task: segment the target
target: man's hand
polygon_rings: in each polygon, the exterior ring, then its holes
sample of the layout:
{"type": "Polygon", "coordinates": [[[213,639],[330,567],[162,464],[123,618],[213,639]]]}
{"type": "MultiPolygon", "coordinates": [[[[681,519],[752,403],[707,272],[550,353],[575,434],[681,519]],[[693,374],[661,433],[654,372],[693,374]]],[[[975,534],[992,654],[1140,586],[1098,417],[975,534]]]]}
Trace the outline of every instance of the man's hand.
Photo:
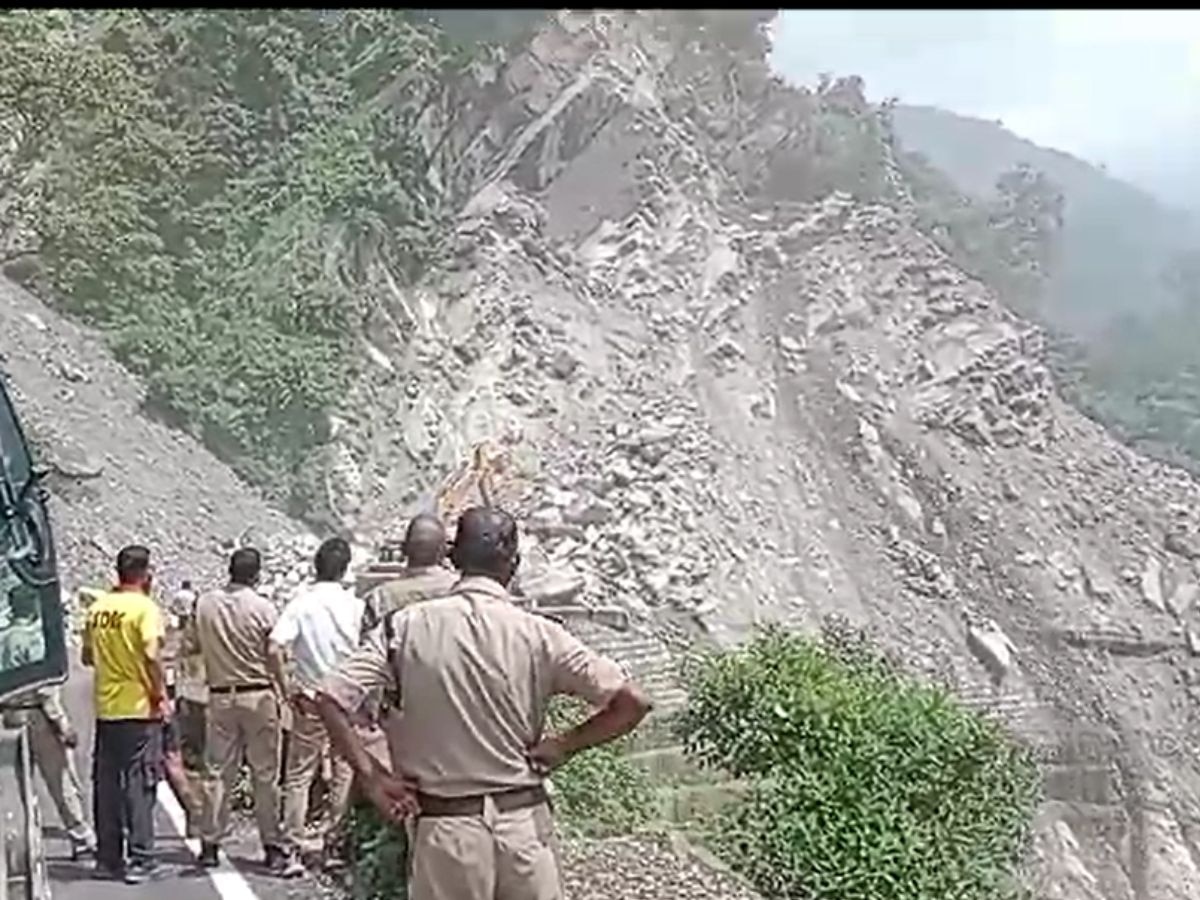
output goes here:
{"type": "Polygon", "coordinates": [[[419,814],[415,782],[409,779],[393,776],[381,770],[377,770],[364,780],[364,789],[367,796],[385,818],[395,824],[401,824],[407,819],[419,814]]]}
{"type": "Polygon", "coordinates": [[[291,695],[290,700],[290,704],[295,711],[307,716],[314,716],[318,715],[318,711],[315,699],[302,692],[296,692],[291,695]]]}
{"type": "Polygon", "coordinates": [[[152,704],[154,713],[154,717],[163,721],[168,721],[173,714],[173,707],[170,698],[165,694],[152,699],[152,704]]]}
{"type": "Polygon", "coordinates": [[[78,734],[72,726],[68,725],[64,725],[60,732],[60,737],[64,746],[69,749],[73,749],[77,747],[79,743],[79,738],[78,734]]]}
{"type": "Polygon", "coordinates": [[[557,736],[551,736],[545,738],[527,750],[526,756],[532,768],[539,774],[546,775],[558,768],[567,760],[570,754],[566,745],[562,738],[557,736]]]}

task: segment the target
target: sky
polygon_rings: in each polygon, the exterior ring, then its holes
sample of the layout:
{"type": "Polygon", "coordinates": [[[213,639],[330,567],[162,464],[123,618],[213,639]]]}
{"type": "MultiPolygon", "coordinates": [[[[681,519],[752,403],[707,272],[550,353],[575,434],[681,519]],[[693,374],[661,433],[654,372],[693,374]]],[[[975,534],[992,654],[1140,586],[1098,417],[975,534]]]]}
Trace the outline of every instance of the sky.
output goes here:
{"type": "Polygon", "coordinates": [[[819,71],[863,76],[871,100],[894,96],[906,103],[938,106],[959,113],[1002,122],[1010,130],[1039,144],[1063,150],[1093,163],[1105,163],[1110,172],[1155,193],[1172,204],[1200,209],[1200,10],[784,10],[774,28],[774,66],[791,81],[811,84],[819,71]]]}

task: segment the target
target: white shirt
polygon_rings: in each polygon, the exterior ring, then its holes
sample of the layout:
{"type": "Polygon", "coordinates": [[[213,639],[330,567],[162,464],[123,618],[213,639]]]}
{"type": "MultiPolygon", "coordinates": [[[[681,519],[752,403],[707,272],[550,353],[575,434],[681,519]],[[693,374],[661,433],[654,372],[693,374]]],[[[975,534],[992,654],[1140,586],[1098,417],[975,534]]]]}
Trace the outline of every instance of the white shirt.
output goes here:
{"type": "Polygon", "coordinates": [[[270,635],[270,642],[290,649],[295,665],[295,675],[304,688],[315,688],[339,662],[359,645],[365,602],[337,582],[318,582],[302,588],[285,606],[270,635]]]}

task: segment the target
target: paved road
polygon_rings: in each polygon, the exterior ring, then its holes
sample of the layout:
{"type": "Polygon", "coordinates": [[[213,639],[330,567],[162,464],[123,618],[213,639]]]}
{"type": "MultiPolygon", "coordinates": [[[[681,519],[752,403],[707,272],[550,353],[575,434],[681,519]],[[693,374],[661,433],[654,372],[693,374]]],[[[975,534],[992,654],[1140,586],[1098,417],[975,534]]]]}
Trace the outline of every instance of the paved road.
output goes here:
{"type": "MultiPolygon", "coordinates": [[[[212,873],[200,871],[194,865],[195,845],[190,849],[181,835],[182,825],[180,812],[164,783],[160,785],[158,812],[157,845],[163,870],[156,880],[145,885],[133,886],[93,879],[91,862],[72,863],[70,859],[70,850],[56,812],[38,781],[47,836],[46,853],[54,900],[148,900],[161,897],[169,889],[174,900],[284,900],[312,892],[314,885],[306,879],[294,882],[283,882],[256,871],[261,853],[254,839],[236,842],[227,849],[234,866],[226,865],[212,873]]],[[[90,783],[92,734],[91,672],[78,667],[64,689],[64,700],[72,720],[80,734],[77,762],[84,785],[85,809],[91,819],[91,787],[90,783]]]]}

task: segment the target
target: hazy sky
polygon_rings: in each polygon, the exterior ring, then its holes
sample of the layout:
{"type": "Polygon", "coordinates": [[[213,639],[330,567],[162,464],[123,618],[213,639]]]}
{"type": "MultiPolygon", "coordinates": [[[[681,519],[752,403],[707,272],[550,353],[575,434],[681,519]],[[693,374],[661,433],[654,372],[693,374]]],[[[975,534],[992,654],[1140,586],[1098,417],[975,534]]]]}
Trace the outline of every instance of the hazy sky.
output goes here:
{"type": "Polygon", "coordinates": [[[988,119],[998,119],[1021,136],[1109,166],[1110,171],[1179,203],[1200,207],[1200,11],[966,10],[961,11],[833,10],[785,10],[775,26],[775,65],[783,76],[809,84],[819,71],[862,75],[872,100],[894,95],[908,103],[933,105],[988,119]]]}

